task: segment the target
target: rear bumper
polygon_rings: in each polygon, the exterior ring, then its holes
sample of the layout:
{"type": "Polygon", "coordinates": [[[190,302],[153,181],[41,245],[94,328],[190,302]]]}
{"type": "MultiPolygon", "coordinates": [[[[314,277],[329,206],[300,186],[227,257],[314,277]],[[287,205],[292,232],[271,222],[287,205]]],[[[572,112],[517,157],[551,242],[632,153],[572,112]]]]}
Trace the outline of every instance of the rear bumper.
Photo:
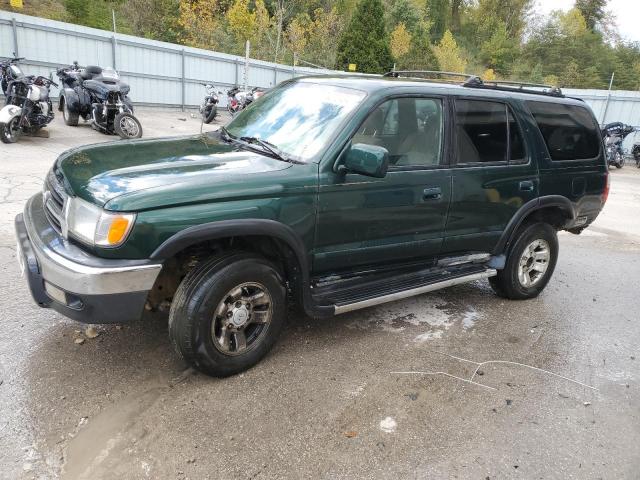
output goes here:
{"type": "Polygon", "coordinates": [[[72,319],[89,323],[123,323],[140,318],[149,291],[152,287],[162,267],[161,263],[152,263],[147,261],[107,260],[91,255],[63,238],[53,229],[45,217],[42,205],[42,195],[38,194],[28,201],[23,214],[17,215],[15,222],[18,250],[17,254],[27,280],[32,296],[38,305],[53,309],[72,319]]]}

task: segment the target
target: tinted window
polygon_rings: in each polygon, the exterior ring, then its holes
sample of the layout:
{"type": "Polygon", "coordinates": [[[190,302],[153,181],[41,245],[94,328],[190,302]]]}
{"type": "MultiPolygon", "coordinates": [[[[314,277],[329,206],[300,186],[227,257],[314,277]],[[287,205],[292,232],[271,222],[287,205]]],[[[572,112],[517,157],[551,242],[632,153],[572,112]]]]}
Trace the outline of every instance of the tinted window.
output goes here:
{"type": "Polygon", "coordinates": [[[525,152],[523,139],[518,124],[508,106],[502,103],[488,101],[468,100],[456,100],[456,139],[458,151],[458,164],[502,162],[510,161],[516,163],[525,161],[525,152]]]}
{"type": "Polygon", "coordinates": [[[599,153],[600,145],[600,137],[598,128],[591,114],[586,108],[572,105],[529,101],[527,104],[533,115],[543,136],[552,160],[567,160],[588,159],[596,157],[599,153]]]}
{"type": "Polygon", "coordinates": [[[384,102],[379,106],[368,116],[352,139],[352,143],[359,143],[382,146],[388,150],[391,167],[420,166],[435,166],[441,162],[442,154],[443,124],[442,102],[438,99],[416,98],[398,98],[384,102]]]}

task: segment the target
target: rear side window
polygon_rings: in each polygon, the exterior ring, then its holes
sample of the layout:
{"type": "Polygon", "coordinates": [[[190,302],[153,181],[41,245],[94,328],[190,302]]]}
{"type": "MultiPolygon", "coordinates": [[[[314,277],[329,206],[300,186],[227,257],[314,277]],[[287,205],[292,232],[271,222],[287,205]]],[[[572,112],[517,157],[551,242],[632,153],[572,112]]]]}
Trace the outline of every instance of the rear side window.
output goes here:
{"type": "Polygon", "coordinates": [[[498,102],[479,100],[456,100],[456,135],[458,158],[457,164],[492,163],[501,162],[520,163],[525,161],[524,143],[518,125],[511,111],[506,104],[498,102]]]}
{"type": "Polygon", "coordinates": [[[570,160],[579,160],[590,159],[598,156],[600,149],[600,136],[599,129],[590,112],[585,108],[580,106],[532,101],[528,101],[527,104],[536,121],[546,143],[551,159],[555,161],[570,160]]]}

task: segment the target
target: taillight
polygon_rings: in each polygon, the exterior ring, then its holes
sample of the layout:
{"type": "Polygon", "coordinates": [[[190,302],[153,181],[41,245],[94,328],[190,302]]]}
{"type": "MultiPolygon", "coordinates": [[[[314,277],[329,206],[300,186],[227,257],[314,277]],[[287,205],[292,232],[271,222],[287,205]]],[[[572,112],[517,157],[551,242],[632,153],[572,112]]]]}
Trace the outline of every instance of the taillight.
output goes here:
{"type": "Polygon", "coordinates": [[[605,174],[605,179],[606,177],[605,184],[605,188],[602,194],[602,199],[603,205],[607,200],[609,195],[610,187],[610,175],[608,171],[605,174]]]}

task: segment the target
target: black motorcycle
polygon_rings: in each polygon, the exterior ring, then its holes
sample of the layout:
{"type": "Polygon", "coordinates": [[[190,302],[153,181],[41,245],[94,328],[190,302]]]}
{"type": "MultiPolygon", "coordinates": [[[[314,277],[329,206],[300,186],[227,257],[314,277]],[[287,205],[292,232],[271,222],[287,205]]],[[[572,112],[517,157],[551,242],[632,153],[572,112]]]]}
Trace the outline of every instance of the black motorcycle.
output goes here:
{"type": "Polygon", "coordinates": [[[217,106],[219,102],[219,97],[218,95],[223,93],[220,91],[216,91],[214,86],[211,84],[200,83],[205,87],[207,94],[204,99],[203,103],[200,106],[199,110],[202,116],[203,122],[207,124],[211,123],[217,116],[217,106]]]}
{"type": "Polygon", "coordinates": [[[51,85],[58,86],[51,79],[40,76],[22,76],[8,82],[6,93],[6,105],[0,111],[0,140],[4,143],[15,143],[22,134],[33,135],[52,121],[55,116],[49,96],[49,89],[51,85]]]}
{"type": "Polygon", "coordinates": [[[631,133],[635,131],[635,127],[618,122],[613,122],[604,126],[602,133],[605,144],[607,162],[608,166],[614,166],[619,169],[623,167],[625,162],[625,156],[622,147],[624,139],[631,133]]]}
{"type": "Polygon", "coordinates": [[[635,143],[632,148],[632,154],[636,163],[636,167],[640,169],[640,143],[635,143]]]}
{"type": "Polygon", "coordinates": [[[133,114],[133,105],[128,96],[130,89],[129,85],[121,81],[118,73],[112,69],[106,69],[96,66],[79,67],[76,61],[69,67],[60,68],[57,72],[63,86],[60,93],[59,110],[63,112],[63,117],[66,125],[77,126],[80,116],[86,121],[91,120],[92,128],[107,134],[116,134],[125,139],[141,138],[142,134],[142,127],[139,121],[133,114]]]}
{"type": "Polygon", "coordinates": [[[9,58],[3,61],[0,61],[0,87],[2,92],[6,97],[8,89],[8,86],[10,82],[24,76],[23,72],[17,64],[19,61],[24,60],[24,57],[16,57],[14,52],[14,58],[9,58]]]}

